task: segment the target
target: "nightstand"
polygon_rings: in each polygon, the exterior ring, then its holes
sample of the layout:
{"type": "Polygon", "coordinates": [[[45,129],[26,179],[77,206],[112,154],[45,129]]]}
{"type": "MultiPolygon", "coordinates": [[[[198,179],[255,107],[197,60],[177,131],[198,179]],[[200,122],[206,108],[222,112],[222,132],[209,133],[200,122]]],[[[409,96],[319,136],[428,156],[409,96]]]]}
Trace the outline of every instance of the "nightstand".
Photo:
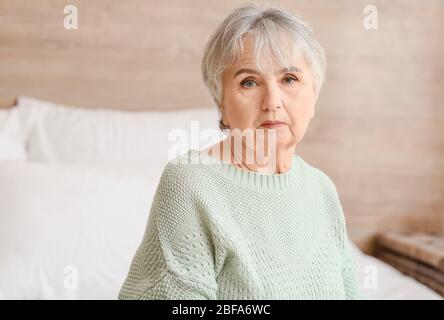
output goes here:
{"type": "Polygon", "coordinates": [[[403,273],[414,278],[423,283],[443,296],[444,296],[444,234],[429,234],[417,232],[399,231],[392,230],[383,232],[377,235],[376,239],[375,256],[394,267],[403,273]]]}

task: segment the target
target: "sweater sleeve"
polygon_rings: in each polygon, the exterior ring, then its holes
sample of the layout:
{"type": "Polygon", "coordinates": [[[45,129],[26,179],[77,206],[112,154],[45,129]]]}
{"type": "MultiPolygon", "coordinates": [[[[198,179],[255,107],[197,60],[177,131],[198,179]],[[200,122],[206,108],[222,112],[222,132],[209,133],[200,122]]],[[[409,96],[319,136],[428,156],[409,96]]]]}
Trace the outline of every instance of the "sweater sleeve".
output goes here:
{"type": "Polygon", "coordinates": [[[340,251],[342,254],[342,276],[345,295],[345,299],[352,300],[361,299],[358,283],[356,262],[351,249],[346,224],[345,217],[338,193],[336,187],[329,177],[325,176],[327,181],[328,188],[331,189],[329,193],[330,197],[329,201],[332,211],[336,213],[335,217],[335,221],[338,244],[340,251]]]}
{"type": "Polygon", "coordinates": [[[356,262],[354,258],[350,247],[349,246],[349,240],[347,236],[346,236],[344,252],[344,260],[343,277],[345,292],[345,299],[349,300],[353,300],[362,299],[359,292],[359,288],[357,280],[357,275],[356,262]]]}
{"type": "Polygon", "coordinates": [[[129,272],[119,293],[118,299],[153,299],[157,300],[172,299],[216,299],[217,285],[214,264],[214,246],[212,239],[210,223],[206,217],[204,207],[195,195],[193,189],[195,178],[183,169],[175,168],[175,165],[168,164],[162,174],[152,203],[145,233],[132,261],[129,272]]]}
{"type": "Polygon", "coordinates": [[[342,206],[340,202],[339,197],[336,192],[337,205],[339,213],[339,229],[340,247],[342,251],[343,263],[343,267],[342,272],[343,282],[345,293],[345,299],[349,300],[353,300],[360,299],[359,289],[357,277],[357,269],[356,262],[353,255],[350,245],[350,241],[347,230],[345,218],[343,211],[342,206]]]}

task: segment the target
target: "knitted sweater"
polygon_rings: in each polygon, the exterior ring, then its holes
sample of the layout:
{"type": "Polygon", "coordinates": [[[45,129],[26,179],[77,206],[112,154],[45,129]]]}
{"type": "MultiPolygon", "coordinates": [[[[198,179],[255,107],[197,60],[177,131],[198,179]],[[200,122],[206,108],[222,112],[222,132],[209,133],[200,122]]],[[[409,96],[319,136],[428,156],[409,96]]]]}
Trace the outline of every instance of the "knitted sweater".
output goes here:
{"type": "Polygon", "coordinates": [[[298,154],[293,157],[290,170],[283,174],[267,174],[244,170],[193,149],[166,164],[163,171],[152,203],[144,236],[131,263],[128,274],[119,293],[118,299],[358,299],[358,291],[355,262],[350,251],[343,212],[335,186],[328,176],[320,170],[307,164],[298,154]]]}

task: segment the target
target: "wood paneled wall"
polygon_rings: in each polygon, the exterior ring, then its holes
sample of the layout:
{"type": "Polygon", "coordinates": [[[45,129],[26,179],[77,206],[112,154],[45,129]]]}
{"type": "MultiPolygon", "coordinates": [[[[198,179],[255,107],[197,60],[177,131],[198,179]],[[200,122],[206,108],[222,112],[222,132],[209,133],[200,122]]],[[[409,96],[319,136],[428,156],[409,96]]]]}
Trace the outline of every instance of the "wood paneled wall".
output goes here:
{"type": "MultiPolygon", "coordinates": [[[[302,15],[314,28],[328,56],[327,79],[318,102],[316,114],[298,151],[309,163],[324,170],[335,182],[342,201],[350,236],[365,251],[372,252],[373,237],[377,232],[390,228],[417,229],[442,232],[444,225],[444,42],[443,30],[444,0],[376,0],[371,2],[378,10],[378,30],[363,29],[364,9],[369,1],[351,0],[301,0],[264,2],[291,9],[302,15]]],[[[32,2],[24,0],[1,0],[0,5],[0,106],[10,106],[17,95],[27,95],[62,103],[87,107],[102,107],[134,110],[215,107],[201,80],[200,65],[204,46],[212,31],[232,9],[249,2],[189,0],[160,1],[74,0],[44,0],[32,2]],[[65,30],[63,7],[69,4],[77,5],[79,12],[79,30],[65,30]]]]}

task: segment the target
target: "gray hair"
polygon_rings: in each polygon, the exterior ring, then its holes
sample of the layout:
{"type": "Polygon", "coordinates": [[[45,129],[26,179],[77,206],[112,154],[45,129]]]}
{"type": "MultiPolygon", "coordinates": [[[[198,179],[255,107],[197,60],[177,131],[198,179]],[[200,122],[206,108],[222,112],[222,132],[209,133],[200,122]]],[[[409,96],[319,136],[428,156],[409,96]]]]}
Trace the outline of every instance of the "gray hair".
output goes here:
{"type": "MultiPolygon", "coordinates": [[[[246,35],[252,35],[254,40],[254,52],[259,70],[263,69],[260,63],[262,54],[274,58],[281,66],[289,67],[291,58],[299,49],[310,67],[313,75],[315,93],[319,94],[325,78],[326,64],[325,52],[319,43],[314,37],[312,28],[300,17],[278,8],[260,8],[253,5],[249,5],[235,10],[227,17],[223,21],[211,36],[206,45],[201,66],[203,80],[216,104],[220,107],[222,100],[222,74],[226,67],[234,63],[243,55],[243,40],[246,35]],[[294,44],[287,45],[289,35],[294,44]]],[[[220,119],[220,129],[226,128],[220,119]]]]}

